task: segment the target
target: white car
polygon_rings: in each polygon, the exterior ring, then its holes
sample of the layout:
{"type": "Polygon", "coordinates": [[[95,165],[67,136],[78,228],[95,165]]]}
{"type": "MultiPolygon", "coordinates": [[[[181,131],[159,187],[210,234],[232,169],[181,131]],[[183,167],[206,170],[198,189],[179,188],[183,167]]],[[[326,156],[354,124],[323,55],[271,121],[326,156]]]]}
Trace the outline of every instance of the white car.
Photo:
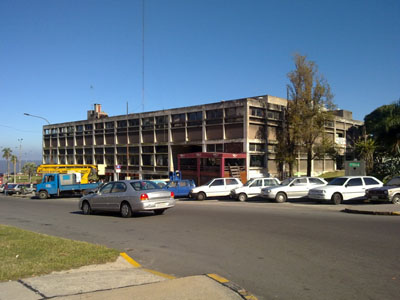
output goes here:
{"type": "Polygon", "coordinates": [[[281,182],[276,178],[266,177],[268,178],[254,178],[247,181],[246,184],[241,187],[233,189],[230,194],[233,199],[236,199],[240,201],[245,201],[249,198],[253,197],[260,196],[262,189],[265,188],[274,186],[278,186],[281,182]]]}
{"type": "Polygon", "coordinates": [[[236,178],[214,178],[204,185],[199,186],[192,189],[189,195],[190,198],[195,198],[198,200],[203,200],[208,197],[217,196],[215,197],[224,196],[229,196],[232,189],[234,189],[243,186],[242,182],[236,178]]]}
{"type": "Polygon", "coordinates": [[[383,183],[374,177],[368,176],[346,176],[342,177],[338,177],[329,182],[327,186],[311,189],[309,192],[308,197],[315,200],[320,201],[331,201],[337,205],[342,203],[342,201],[347,200],[363,199],[366,198],[366,191],[371,188],[379,187],[383,186],[383,183]]]}
{"type": "Polygon", "coordinates": [[[310,189],[326,185],[327,183],[324,179],[316,177],[294,177],[285,179],[279,186],[266,188],[262,189],[261,196],[270,200],[274,200],[278,203],[286,202],[287,199],[302,198],[306,198],[310,189]]]}

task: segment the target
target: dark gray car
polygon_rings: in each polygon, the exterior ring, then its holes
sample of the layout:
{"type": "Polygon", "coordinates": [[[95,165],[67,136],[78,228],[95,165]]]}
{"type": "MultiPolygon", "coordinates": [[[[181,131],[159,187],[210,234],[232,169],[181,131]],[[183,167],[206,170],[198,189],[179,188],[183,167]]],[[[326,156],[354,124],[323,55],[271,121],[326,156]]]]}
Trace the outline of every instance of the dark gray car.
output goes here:
{"type": "Polygon", "coordinates": [[[169,191],[161,189],[154,182],[145,180],[124,180],[122,181],[110,182],[101,187],[101,189],[95,193],[89,194],[82,197],[79,202],[79,207],[83,212],[85,214],[90,214],[96,211],[119,211],[122,217],[131,217],[132,212],[143,211],[154,211],[155,215],[160,215],[167,209],[174,207],[175,203],[174,194],[169,191]]]}

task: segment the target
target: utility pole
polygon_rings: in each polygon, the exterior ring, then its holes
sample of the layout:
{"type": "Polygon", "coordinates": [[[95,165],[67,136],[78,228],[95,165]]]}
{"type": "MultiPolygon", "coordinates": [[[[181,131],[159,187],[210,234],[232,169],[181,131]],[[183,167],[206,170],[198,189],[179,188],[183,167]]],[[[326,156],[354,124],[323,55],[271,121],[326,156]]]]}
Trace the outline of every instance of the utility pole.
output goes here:
{"type": "Polygon", "coordinates": [[[23,138],[19,138],[21,139],[18,139],[19,144],[20,142],[19,151],[19,173],[21,173],[21,164],[22,158],[21,160],[22,148],[22,144],[23,138]]]}

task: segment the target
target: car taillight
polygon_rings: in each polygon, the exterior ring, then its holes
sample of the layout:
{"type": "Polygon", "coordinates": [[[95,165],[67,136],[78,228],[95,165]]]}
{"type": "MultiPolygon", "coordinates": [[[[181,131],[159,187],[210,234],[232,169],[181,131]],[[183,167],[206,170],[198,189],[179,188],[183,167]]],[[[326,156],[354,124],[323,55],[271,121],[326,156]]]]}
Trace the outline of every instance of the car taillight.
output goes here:
{"type": "Polygon", "coordinates": [[[171,198],[174,198],[174,192],[171,191],[171,196],[170,194],[171,198]]]}
{"type": "Polygon", "coordinates": [[[140,195],[140,200],[142,201],[150,199],[149,198],[147,194],[145,193],[144,193],[140,195]]]}

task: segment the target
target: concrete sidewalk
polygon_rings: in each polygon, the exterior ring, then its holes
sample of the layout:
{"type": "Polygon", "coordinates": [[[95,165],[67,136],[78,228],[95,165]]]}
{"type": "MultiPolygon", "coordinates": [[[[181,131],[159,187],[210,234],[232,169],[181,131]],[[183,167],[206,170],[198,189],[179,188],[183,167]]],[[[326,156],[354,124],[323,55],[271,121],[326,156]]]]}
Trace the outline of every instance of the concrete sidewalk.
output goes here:
{"type": "Polygon", "coordinates": [[[140,299],[173,300],[186,299],[200,300],[257,299],[257,298],[228,280],[215,274],[210,274],[177,278],[173,276],[142,268],[139,264],[135,265],[134,261],[123,255],[118,258],[116,262],[102,265],[87,266],[72,270],[52,273],[47,275],[0,283],[0,300],[15,300],[64,299],[140,299]]]}
{"type": "Polygon", "coordinates": [[[364,203],[359,204],[345,205],[345,210],[344,208],[343,212],[350,213],[360,214],[381,215],[385,215],[400,216],[400,205],[395,204],[379,203],[372,204],[369,202],[365,201],[364,203]]]}

